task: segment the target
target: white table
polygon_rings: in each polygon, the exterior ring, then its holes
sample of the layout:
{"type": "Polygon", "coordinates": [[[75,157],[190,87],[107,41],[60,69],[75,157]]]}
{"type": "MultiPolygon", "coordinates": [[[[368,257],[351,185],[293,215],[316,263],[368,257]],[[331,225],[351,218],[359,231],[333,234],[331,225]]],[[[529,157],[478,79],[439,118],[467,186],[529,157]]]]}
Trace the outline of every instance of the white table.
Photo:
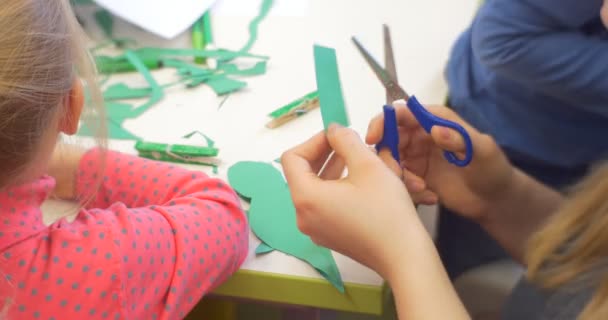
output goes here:
{"type": "MultiPolygon", "coordinates": [[[[219,176],[224,178],[228,167],[238,161],[249,160],[271,161],[279,157],[283,151],[306,139],[323,128],[319,110],[277,129],[269,130],[264,127],[269,112],[316,88],[312,46],[316,43],[336,48],[343,89],[353,128],[364,134],[370,119],[380,111],[385,97],[384,90],[351,43],[350,37],[355,34],[377,57],[382,57],[382,24],[387,23],[391,28],[399,78],[402,86],[426,104],[443,103],[447,93],[443,72],[453,42],[468,25],[477,6],[478,0],[384,0],[370,1],[336,0],[309,0],[308,9],[297,16],[271,15],[261,25],[258,41],[251,52],[271,56],[267,75],[247,79],[248,88],[229,97],[219,111],[218,106],[222,99],[205,87],[189,90],[178,87],[168,90],[166,98],[139,118],[125,123],[125,128],[150,141],[164,141],[173,139],[197,129],[213,138],[220,149],[221,166],[219,176]]],[[[218,290],[218,294],[250,299],[376,314],[382,313],[383,281],[375,272],[339,254],[334,254],[347,289],[347,296],[342,296],[330,286],[307,264],[277,251],[257,258],[253,253],[259,242],[252,234],[250,244],[250,253],[239,274],[218,290]],[[268,289],[281,292],[264,292],[268,289]]],[[[217,47],[237,49],[246,41],[248,36],[247,25],[252,17],[226,16],[213,16],[214,35],[217,47]]],[[[188,47],[191,41],[188,33],[170,43],[154,37],[117,20],[118,35],[130,36],[145,45],[188,47]]],[[[136,85],[145,85],[144,80],[136,74],[112,78],[136,85]]],[[[166,83],[174,79],[171,69],[154,73],[159,82],[166,83]]],[[[133,153],[133,142],[113,142],[111,147],[133,153]]]]}

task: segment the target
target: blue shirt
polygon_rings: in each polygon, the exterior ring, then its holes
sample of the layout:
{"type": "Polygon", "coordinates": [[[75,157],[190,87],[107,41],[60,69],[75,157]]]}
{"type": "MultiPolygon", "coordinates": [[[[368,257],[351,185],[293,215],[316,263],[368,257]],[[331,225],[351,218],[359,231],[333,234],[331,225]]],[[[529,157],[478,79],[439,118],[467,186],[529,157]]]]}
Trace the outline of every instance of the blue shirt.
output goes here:
{"type": "Polygon", "coordinates": [[[447,78],[450,89],[450,103],[462,117],[480,130],[492,135],[510,155],[524,161],[562,167],[574,167],[588,165],[608,155],[608,32],[601,22],[599,14],[603,0],[488,0],[480,9],[472,25],[459,39],[455,45],[447,69],[447,78]]]}

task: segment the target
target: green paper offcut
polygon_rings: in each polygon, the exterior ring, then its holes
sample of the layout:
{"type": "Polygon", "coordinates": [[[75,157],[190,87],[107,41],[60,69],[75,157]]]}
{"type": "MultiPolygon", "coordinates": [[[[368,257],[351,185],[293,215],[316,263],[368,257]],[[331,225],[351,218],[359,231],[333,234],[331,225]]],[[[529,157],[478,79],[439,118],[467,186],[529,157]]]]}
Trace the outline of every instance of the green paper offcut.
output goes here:
{"type": "Polygon", "coordinates": [[[241,76],[253,76],[262,75],[266,73],[267,67],[267,61],[260,61],[250,68],[241,69],[236,65],[232,64],[222,63],[218,66],[218,69],[222,70],[225,74],[241,76]]]}
{"type": "Polygon", "coordinates": [[[112,15],[108,11],[104,9],[99,9],[101,10],[96,11],[94,15],[96,21],[106,36],[106,37],[111,38],[113,37],[114,21],[112,15]]]}
{"type": "Polygon", "coordinates": [[[105,90],[103,94],[104,100],[109,101],[115,100],[136,99],[144,98],[150,96],[152,92],[151,88],[147,87],[143,88],[132,88],[123,83],[117,83],[110,86],[105,90]]]}
{"type": "Polygon", "coordinates": [[[199,131],[194,131],[192,132],[187,134],[182,137],[188,139],[190,138],[197,134],[202,136],[206,141],[208,146],[209,147],[213,148],[215,145],[215,141],[203,133],[199,131]]]}
{"type": "Polygon", "coordinates": [[[158,48],[151,47],[145,47],[135,50],[138,55],[161,60],[167,57],[196,57],[213,58],[221,60],[228,60],[240,57],[244,57],[255,58],[265,60],[270,58],[266,56],[256,55],[244,52],[238,52],[222,49],[211,50],[189,49],[158,48]]]}
{"type": "Polygon", "coordinates": [[[334,49],[315,45],[314,48],[314,55],[316,74],[316,79],[318,90],[320,107],[325,130],[327,130],[332,123],[336,123],[346,127],[350,125],[344,102],[337,63],[336,53],[334,49]]]}
{"type": "Polygon", "coordinates": [[[236,80],[222,75],[222,76],[213,77],[205,82],[205,84],[211,87],[215,92],[219,96],[225,95],[239,90],[247,86],[247,83],[242,81],[236,80]]]}
{"type": "Polygon", "coordinates": [[[149,101],[140,106],[135,109],[136,112],[135,117],[136,117],[142,114],[146,111],[152,106],[161,101],[164,95],[162,88],[158,84],[146,66],[143,62],[133,51],[128,50],[125,52],[125,56],[133,65],[137,70],[145,79],[148,83],[152,91],[150,97],[149,101]]]}
{"type": "Polygon", "coordinates": [[[255,251],[256,255],[266,254],[271,252],[275,250],[275,249],[271,247],[264,243],[261,243],[256,249],[255,251]]]}
{"type": "MultiPolygon", "coordinates": [[[[260,10],[257,16],[250,22],[249,27],[249,32],[250,36],[247,43],[237,52],[244,53],[248,53],[257,40],[258,35],[258,31],[260,23],[265,19],[273,5],[275,1],[271,0],[264,0],[261,5],[260,10]]],[[[225,60],[227,61],[231,59],[225,60]]]]}
{"type": "Polygon", "coordinates": [[[269,247],[293,256],[306,262],[316,269],[319,273],[340,291],[344,294],[344,285],[338,268],[330,250],[314,244],[310,238],[298,230],[296,220],[296,213],[288,187],[280,172],[269,163],[255,162],[239,162],[228,169],[228,181],[238,194],[244,198],[250,200],[251,204],[249,211],[249,220],[252,230],[260,240],[269,247]]]}

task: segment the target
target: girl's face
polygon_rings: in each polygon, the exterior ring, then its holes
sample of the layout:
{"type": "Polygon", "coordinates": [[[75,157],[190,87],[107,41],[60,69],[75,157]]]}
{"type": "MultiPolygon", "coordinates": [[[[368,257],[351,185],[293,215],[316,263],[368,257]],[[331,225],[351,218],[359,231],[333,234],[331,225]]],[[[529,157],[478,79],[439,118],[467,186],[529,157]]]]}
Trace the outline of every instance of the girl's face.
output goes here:
{"type": "Polygon", "coordinates": [[[608,0],[604,0],[604,3],[600,13],[602,20],[605,26],[608,28],[608,0]]]}

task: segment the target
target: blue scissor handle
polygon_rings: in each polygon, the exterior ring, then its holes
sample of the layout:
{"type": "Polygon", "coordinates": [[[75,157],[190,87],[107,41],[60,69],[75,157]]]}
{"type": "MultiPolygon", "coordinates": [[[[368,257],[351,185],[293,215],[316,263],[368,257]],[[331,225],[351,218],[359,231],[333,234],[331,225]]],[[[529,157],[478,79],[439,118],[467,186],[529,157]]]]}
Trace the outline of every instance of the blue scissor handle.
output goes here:
{"type": "Polygon", "coordinates": [[[384,117],[384,132],[383,136],[381,140],[375,147],[378,153],[382,148],[388,148],[391,152],[393,158],[400,164],[399,145],[399,136],[397,124],[396,113],[394,107],[389,105],[384,105],[383,109],[384,117]]]}
{"type": "Polygon", "coordinates": [[[407,106],[414,115],[417,120],[427,133],[430,133],[432,127],[436,125],[450,128],[457,131],[464,139],[466,151],[465,158],[461,160],[452,152],[444,151],[444,155],[448,162],[460,167],[466,166],[471,162],[473,154],[473,149],[472,142],[468,133],[462,126],[457,123],[435,116],[423,107],[413,95],[407,101],[407,106]]]}

